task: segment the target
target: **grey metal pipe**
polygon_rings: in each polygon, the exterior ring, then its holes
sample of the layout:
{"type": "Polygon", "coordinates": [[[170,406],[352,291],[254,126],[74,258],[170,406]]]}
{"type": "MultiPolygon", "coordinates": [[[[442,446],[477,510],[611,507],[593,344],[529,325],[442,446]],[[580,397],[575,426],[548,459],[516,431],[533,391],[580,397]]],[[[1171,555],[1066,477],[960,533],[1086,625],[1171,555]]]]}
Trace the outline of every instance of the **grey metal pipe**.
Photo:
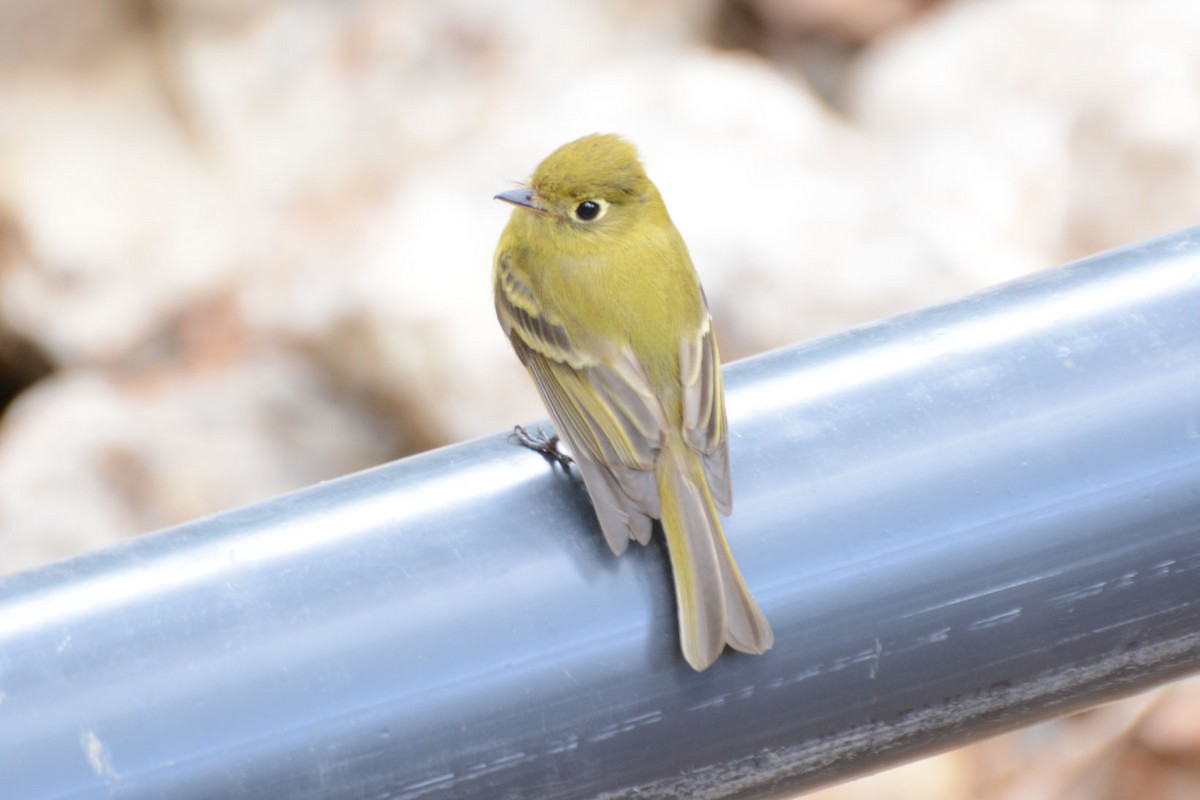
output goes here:
{"type": "Polygon", "coordinates": [[[500,436],[442,449],[0,581],[0,795],[6,798],[408,798],[755,797],[814,786],[1143,689],[1200,667],[1200,232],[1196,229],[1086,260],[959,301],[742,362],[727,371],[736,508],[726,530],[745,576],[777,631],[777,647],[761,658],[728,653],[704,674],[690,670],[678,653],[670,576],[662,544],[611,557],[578,480],[500,436]]]}

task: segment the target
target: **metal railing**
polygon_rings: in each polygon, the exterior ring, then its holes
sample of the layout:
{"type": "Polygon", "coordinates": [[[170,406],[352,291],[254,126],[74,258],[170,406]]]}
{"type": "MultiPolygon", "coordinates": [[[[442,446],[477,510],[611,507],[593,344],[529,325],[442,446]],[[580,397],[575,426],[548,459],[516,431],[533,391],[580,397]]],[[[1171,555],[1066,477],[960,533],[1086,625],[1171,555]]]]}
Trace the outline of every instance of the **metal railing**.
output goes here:
{"type": "Polygon", "coordinates": [[[727,653],[707,672],[693,673],[678,653],[671,578],[661,538],[616,560],[607,550],[579,480],[499,436],[449,447],[0,580],[0,796],[15,798],[523,798],[756,796],[811,787],[1128,694],[1200,668],[1200,233],[1198,228],[1086,260],[945,305],[743,361],[726,370],[736,508],[725,529],[746,578],[776,630],[777,645],[763,657],[727,653]]]}

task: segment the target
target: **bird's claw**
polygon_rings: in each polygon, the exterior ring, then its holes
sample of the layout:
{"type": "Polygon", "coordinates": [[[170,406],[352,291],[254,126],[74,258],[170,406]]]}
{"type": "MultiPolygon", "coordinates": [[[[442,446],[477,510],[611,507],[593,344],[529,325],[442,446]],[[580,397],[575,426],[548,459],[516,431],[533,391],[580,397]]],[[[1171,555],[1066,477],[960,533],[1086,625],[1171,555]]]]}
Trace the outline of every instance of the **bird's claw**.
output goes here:
{"type": "Polygon", "coordinates": [[[559,449],[560,438],[557,434],[548,435],[539,427],[535,433],[531,433],[518,424],[510,436],[510,440],[530,449],[559,464],[564,470],[568,469],[573,462],[571,457],[559,449]]]}

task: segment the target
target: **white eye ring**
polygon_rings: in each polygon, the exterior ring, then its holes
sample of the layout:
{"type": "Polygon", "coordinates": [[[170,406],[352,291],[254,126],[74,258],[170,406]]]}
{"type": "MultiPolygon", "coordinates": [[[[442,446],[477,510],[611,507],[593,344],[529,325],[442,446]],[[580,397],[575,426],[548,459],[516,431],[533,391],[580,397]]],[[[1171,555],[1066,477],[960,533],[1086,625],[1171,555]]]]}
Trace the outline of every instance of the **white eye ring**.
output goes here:
{"type": "Polygon", "coordinates": [[[582,201],[573,209],[573,215],[578,221],[586,223],[592,223],[604,217],[608,210],[609,204],[606,200],[596,198],[582,201]]]}

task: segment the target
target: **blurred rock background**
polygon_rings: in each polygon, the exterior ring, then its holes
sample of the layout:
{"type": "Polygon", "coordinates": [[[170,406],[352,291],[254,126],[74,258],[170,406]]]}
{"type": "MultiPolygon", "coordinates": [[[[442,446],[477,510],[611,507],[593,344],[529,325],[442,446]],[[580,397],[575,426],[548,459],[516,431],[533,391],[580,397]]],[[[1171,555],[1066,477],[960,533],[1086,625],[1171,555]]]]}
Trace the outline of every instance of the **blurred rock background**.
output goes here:
{"type": "MultiPolygon", "coordinates": [[[[509,211],[490,197],[524,177],[555,146],[590,131],[619,131],[637,142],[691,249],[708,291],[727,361],[922,305],[1200,220],[1200,7],[1188,0],[615,0],[473,0],[374,2],[183,0],[0,0],[0,574],[545,415],[493,319],[489,275],[492,249],[509,211]]],[[[831,798],[1192,798],[1200,796],[1200,688],[1187,684],[1014,734],[814,795],[831,798]]]]}

